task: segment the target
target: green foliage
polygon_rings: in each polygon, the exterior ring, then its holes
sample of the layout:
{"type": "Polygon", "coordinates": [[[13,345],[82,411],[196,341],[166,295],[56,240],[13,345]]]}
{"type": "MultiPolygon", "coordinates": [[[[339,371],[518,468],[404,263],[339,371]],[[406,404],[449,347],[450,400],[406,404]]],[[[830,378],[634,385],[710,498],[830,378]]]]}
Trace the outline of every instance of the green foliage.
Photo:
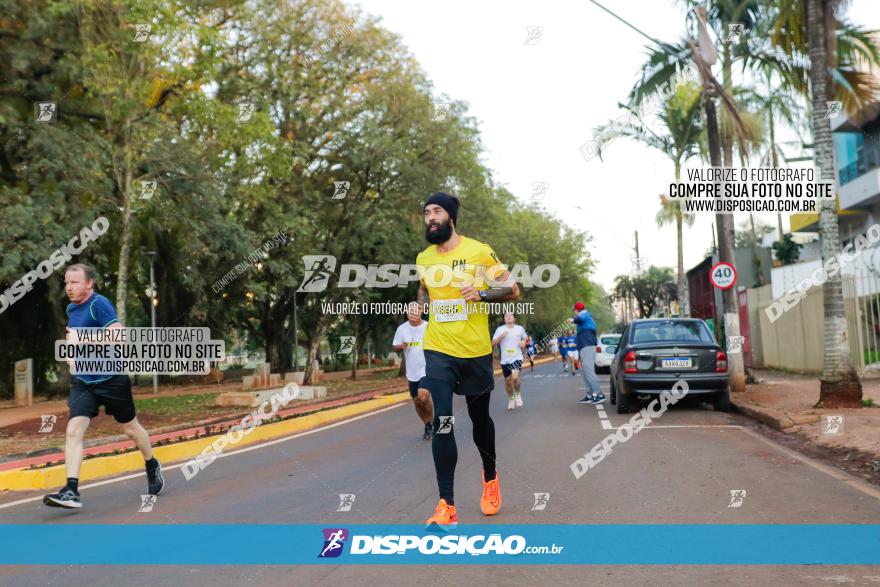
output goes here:
{"type": "MultiPolygon", "coordinates": [[[[307,0],[300,2],[206,0],[194,3],[171,0],[0,2],[4,20],[0,40],[0,233],[0,289],[5,289],[99,216],[107,216],[111,229],[74,259],[97,267],[99,291],[115,301],[128,326],[149,325],[149,251],[157,251],[158,326],[202,326],[246,349],[263,349],[277,370],[292,366],[294,303],[297,309],[299,345],[316,349],[323,338],[357,334],[360,348],[370,336],[373,351],[382,354],[402,316],[336,316],[322,312],[321,302],[412,300],[416,288],[344,289],[331,284],[323,293],[296,293],[304,275],[303,254],[335,255],[338,264],[411,263],[426,245],[420,203],[434,190],[452,191],[461,197],[460,233],[492,244],[504,264],[555,264],[562,270],[559,285],[548,289],[524,288],[521,302],[535,302],[535,315],[519,318],[532,332],[549,331],[570,314],[572,301],[583,300],[603,317],[605,300],[588,278],[593,265],[586,250],[590,236],[573,230],[540,209],[522,207],[507,190],[497,187],[481,160],[480,132],[461,101],[435,95],[430,81],[397,38],[368,17],[338,0],[307,0]],[[34,102],[53,101],[59,105],[56,123],[35,123],[34,102]],[[281,230],[289,237],[251,263],[246,259],[281,230]],[[441,98],[451,104],[445,120],[434,120],[434,102],[441,98]],[[351,183],[345,200],[331,199],[337,180],[351,183]],[[140,198],[141,181],[157,181],[153,198],[140,198]],[[150,24],[148,39],[135,40],[135,24],[150,24]],[[241,119],[242,104],[255,105],[250,120],[241,119]],[[216,282],[238,267],[233,278],[220,287],[216,282]]],[[[58,375],[51,342],[64,334],[66,299],[58,272],[0,314],[0,395],[11,388],[13,360],[33,356],[39,391],[58,375]]]]}
{"type": "Polygon", "coordinates": [[[612,295],[614,299],[622,301],[631,298],[636,302],[641,319],[651,317],[656,309],[661,306],[674,295],[670,296],[670,286],[672,286],[673,274],[671,268],[659,268],[651,265],[647,270],[638,275],[618,275],[615,279],[615,284],[612,295]]]}
{"type": "Polygon", "coordinates": [[[771,247],[777,258],[784,265],[788,265],[796,263],[799,257],[802,245],[792,240],[791,234],[785,234],[782,241],[775,241],[771,247]]]}

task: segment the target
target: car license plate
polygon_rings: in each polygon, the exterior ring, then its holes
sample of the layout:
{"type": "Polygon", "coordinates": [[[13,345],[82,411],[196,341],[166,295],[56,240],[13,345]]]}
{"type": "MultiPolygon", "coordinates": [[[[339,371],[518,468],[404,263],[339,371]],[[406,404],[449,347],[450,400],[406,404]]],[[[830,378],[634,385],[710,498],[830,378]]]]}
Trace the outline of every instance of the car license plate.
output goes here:
{"type": "Polygon", "coordinates": [[[684,368],[692,368],[692,362],[691,358],[662,358],[660,366],[665,369],[684,368]]]}

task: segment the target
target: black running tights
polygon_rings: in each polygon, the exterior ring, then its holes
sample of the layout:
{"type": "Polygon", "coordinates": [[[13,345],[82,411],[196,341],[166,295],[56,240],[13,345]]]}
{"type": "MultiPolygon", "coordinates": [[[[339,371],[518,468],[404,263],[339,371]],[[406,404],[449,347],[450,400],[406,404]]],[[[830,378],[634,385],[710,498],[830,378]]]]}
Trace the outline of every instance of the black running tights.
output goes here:
{"type": "MultiPolygon", "coordinates": [[[[489,412],[491,390],[478,395],[465,396],[469,415],[473,428],[473,439],[480,453],[486,481],[494,479],[496,474],[495,461],[495,428],[489,412]]],[[[432,442],[432,448],[440,496],[450,505],[454,505],[454,474],[457,462],[457,449],[453,425],[448,433],[435,433],[432,442]]],[[[452,415],[452,392],[441,398],[434,395],[434,423],[435,431],[441,430],[440,418],[452,415]]]]}

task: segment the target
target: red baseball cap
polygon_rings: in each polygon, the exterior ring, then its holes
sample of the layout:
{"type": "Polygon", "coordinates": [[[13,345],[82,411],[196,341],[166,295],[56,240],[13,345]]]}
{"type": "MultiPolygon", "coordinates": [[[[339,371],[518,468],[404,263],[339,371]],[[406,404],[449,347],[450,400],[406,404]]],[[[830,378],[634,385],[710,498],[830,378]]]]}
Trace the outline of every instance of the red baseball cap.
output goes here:
{"type": "Polygon", "coordinates": [[[575,302],[574,308],[576,311],[580,311],[584,309],[585,307],[585,305],[581,302],[577,302],[576,304],[575,302]]]}

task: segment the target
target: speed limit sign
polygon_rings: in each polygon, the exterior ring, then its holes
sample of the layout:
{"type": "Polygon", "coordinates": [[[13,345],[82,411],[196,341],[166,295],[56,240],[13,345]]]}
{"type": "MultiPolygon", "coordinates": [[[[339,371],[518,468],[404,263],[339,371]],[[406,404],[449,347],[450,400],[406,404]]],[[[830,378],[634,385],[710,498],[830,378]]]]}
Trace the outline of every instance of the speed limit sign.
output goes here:
{"type": "Polygon", "coordinates": [[[730,263],[724,262],[719,262],[710,269],[710,282],[717,288],[723,290],[729,289],[735,284],[737,275],[734,267],[730,263]]]}

